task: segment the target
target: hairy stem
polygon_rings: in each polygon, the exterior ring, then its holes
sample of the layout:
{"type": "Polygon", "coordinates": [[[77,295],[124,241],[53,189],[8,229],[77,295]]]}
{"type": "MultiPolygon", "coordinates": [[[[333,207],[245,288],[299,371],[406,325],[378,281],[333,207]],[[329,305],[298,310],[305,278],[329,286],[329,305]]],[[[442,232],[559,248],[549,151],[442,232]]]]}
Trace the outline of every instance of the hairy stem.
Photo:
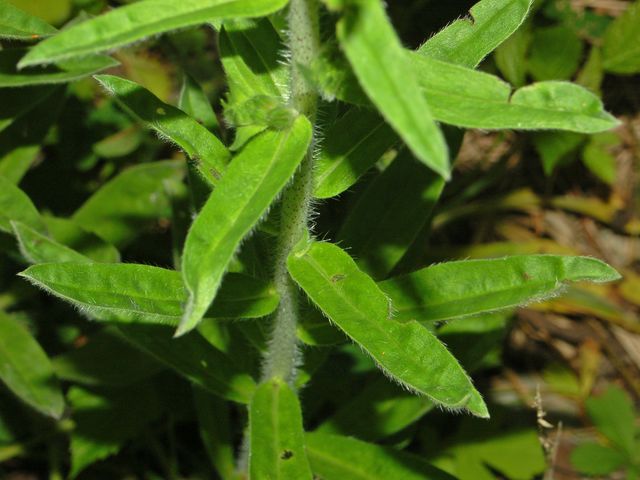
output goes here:
{"type": "MultiPolygon", "coordinates": [[[[313,140],[308,151],[290,186],[284,191],[281,207],[280,230],[276,248],[274,275],[274,284],[280,296],[280,304],[275,314],[272,335],[265,358],[263,373],[263,380],[278,376],[292,385],[296,376],[297,349],[296,327],[299,315],[298,296],[298,289],[289,276],[286,265],[287,257],[297,242],[305,236],[308,230],[310,203],[313,191],[313,140]]],[[[318,0],[290,0],[288,20],[289,26],[289,45],[291,57],[290,76],[290,105],[314,123],[317,109],[317,95],[302,73],[301,67],[309,66],[319,52],[318,0]]]]}

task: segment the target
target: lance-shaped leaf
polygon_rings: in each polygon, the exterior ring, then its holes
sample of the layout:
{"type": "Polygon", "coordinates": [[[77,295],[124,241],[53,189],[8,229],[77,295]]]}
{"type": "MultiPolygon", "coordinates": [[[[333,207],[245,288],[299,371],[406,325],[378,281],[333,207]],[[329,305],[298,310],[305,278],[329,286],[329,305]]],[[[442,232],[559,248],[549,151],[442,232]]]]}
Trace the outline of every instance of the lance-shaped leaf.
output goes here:
{"type": "Polygon", "coordinates": [[[178,329],[177,335],[183,334],[197,326],[215,297],[223,276],[233,255],[241,242],[266,212],[271,204],[294,173],[306,152],[311,139],[311,127],[308,120],[301,115],[288,130],[280,131],[267,131],[252,139],[231,163],[222,179],[214,190],[189,230],[185,244],[182,265],[183,277],[189,296],[186,310],[178,329]]]}
{"type": "Polygon", "coordinates": [[[466,409],[479,417],[488,417],[488,411],[481,396],[475,389],[466,373],[442,343],[425,328],[416,322],[400,323],[390,318],[390,305],[388,299],[371,278],[358,269],[351,257],[335,245],[321,242],[313,242],[307,245],[301,245],[288,257],[288,269],[294,280],[326,315],[373,358],[384,372],[399,383],[409,389],[426,396],[436,403],[451,409],[466,409]]]}
{"type": "Polygon", "coordinates": [[[61,263],[68,262],[92,262],[91,259],[72,249],[63,245],[35,230],[21,222],[15,221],[11,221],[11,225],[15,236],[18,241],[19,248],[21,253],[26,260],[34,264],[41,263],[57,262],[61,263]]]}
{"type": "Polygon", "coordinates": [[[450,177],[450,170],[447,146],[442,133],[431,116],[429,106],[423,97],[410,58],[402,46],[386,15],[380,0],[351,0],[337,26],[337,36],[361,86],[382,115],[414,153],[418,159],[446,179],[450,177]]]}
{"type": "Polygon", "coordinates": [[[409,53],[424,93],[434,117],[445,123],[468,128],[497,129],[556,129],[587,133],[594,133],[615,127],[619,123],[613,116],[604,111],[601,100],[595,95],[578,85],[559,81],[550,81],[535,83],[512,92],[511,86],[495,76],[430,58],[414,53],[409,53]]]}
{"type": "Polygon", "coordinates": [[[324,480],[386,480],[391,479],[414,480],[455,480],[452,476],[428,464],[420,457],[391,448],[368,443],[344,436],[319,433],[311,433],[305,435],[307,453],[313,472],[324,480]]]}
{"type": "Polygon", "coordinates": [[[469,13],[470,17],[456,20],[425,42],[418,50],[420,54],[452,63],[475,68],[482,60],[520,27],[529,12],[533,0],[482,0],[471,8],[469,13]]]}
{"type": "Polygon", "coordinates": [[[184,174],[184,165],[178,161],[159,161],[128,168],[104,185],[87,200],[73,215],[73,220],[84,229],[95,233],[105,240],[117,246],[124,246],[143,232],[145,228],[162,218],[171,218],[170,200],[167,191],[178,192],[183,188],[181,181],[184,174]]]}
{"type": "Polygon", "coordinates": [[[312,480],[312,475],[305,451],[301,409],[296,395],[286,383],[279,379],[275,378],[264,383],[257,389],[251,402],[249,413],[250,443],[249,468],[251,478],[260,479],[285,480],[289,479],[312,480]]]}
{"type": "Polygon", "coordinates": [[[177,339],[173,337],[173,328],[157,325],[131,324],[126,325],[122,324],[117,327],[126,340],[136,347],[197,385],[214,394],[233,401],[246,404],[250,402],[256,387],[255,382],[251,375],[239,367],[243,363],[241,359],[235,359],[215,348],[197,331],[177,339]]]}
{"type": "Polygon", "coordinates": [[[44,223],[38,211],[29,198],[21,189],[1,176],[0,179],[0,231],[8,233],[13,233],[10,221],[19,221],[29,226],[38,231],[47,231],[44,223]]]}
{"type": "Polygon", "coordinates": [[[631,74],[640,72],[640,3],[636,1],[629,4],[627,10],[619,17],[610,24],[604,36],[602,52],[603,60],[603,67],[608,71],[620,74],[631,74]]]}
{"type": "Polygon", "coordinates": [[[358,266],[377,279],[385,278],[406,252],[430,216],[444,186],[443,179],[414,159],[410,152],[404,150],[371,184],[362,194],[342,225],[337,237],[357,260],[358,266]]]}
{"type": "Polygon", "coordinates": [[[57,418],[62,415],[64,407],[64,398],[49,359],[38,343],[22,325],[12,317],[0,311],[0,380],[15,394],[22,400],[42,413],[57,418]]]}
{"type": "Polygon", "coordinates": [[[149,128],[157,132],[161,138],[165,138],[179,146],[196,164],[198,170],[203,178],[211,185],[215,184],[222,174],[230,156],[228,151],[219,139],[197,121],[180,110],[163,102],[150,92],[134,82],[119,77],[108,75],[99,75],[95,77],[115,98],[118,103],[130,114],[141,121],[149,128]]]}
{"type": "MultiPolygon", "coordinates": [[[[180,273],[176,271],[146,265],[128,264],[49,263],[32,266],[20,274],[34,284],[71,303],[90,316],[103,321],[150,323],[177,326],[181,317],[186,297],[180,273]]],[[[211,318],[254,318],[267,315],[274,310],[278,302],[277,295],[272,287],[261,281],[241,274],[228,274],[211,309],[211,318]]]]}
{"type": "Polygon", "coordinates": [[[178,2],[171,0],[146,0],[116,8],[104,14],[75,25],[67,29],[55,36],[36,45],[20,63],[21,68],[26,66],[53,63],[72,57],[80,57],[115,49],[145,38],[157,35],[165,32],[202,24],[226,18],[264,16],[279,10],[286,5],[287,0],[185,0],[178,2]]]}
{"type": "Polygon", "coordinates": [[[6,0],[0,0],[0,38],[12,40],[32,40],[52,35],[56,33],[57,29],[42,20],[27,13],[15,7],[6,0]]]}
{"type": "Polygon", "coordinates": [[[314,195],[318,198],[328,198],[339,194],[351,187],[380,157],[398,141],[398,137],[395,133],[376,113],[366,109],[351,109],[333,124],[327,130],[314,171],[315,183],[314,195]]]}
{"type": "Polygon", "coordinates": [[[391,299],[397,321],[435,321],[467,316],[521,305],[558,295],[568,282],[582,281],[605,282],[616,280],[621,276],[612,268],[595,258],[547,255],[524,255],[486,260],[470,260],[438,264],[406,275],[395,277],[380,283],[380,287],[391,299]]]}
{"type": "Polygon", "coordinates": [[[118,65],[120,63],[110,57],[102,55],[97,55],[79,59],[73,59],[61,62],[55,65],[44,68],[36,68],[17,70],[16,65],[21,57],[26,53],[27,49],[7,49],[0,52],[0,87],[19,87],[33,85],[50,84],[70,82],[118,65]]]}

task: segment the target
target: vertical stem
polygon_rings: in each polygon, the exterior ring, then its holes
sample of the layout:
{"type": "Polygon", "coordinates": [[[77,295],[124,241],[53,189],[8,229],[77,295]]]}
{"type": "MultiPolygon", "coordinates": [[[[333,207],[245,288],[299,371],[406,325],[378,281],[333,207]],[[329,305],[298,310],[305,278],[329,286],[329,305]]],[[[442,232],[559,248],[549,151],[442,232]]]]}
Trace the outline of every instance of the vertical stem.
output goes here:
{"type": "MultiPolygon", "coordinates": [[[[285,191],[282,198],[280,228],[276,249],[274,276],[275,287],[280,296],[280,303],[275,315],[271,340],[265,356],[263,380],[278,376],[290,384],[294,383],[298,358],[296,328],[299,314],[298,297],[298,289],[289,276],[286,265],[287,258],[295,244],[305,236],[308,230],[310,206],[313,190],[313,140],[290,186],[285,191]]],[[[318,54],[320,44],[318,14],[318,0],[291,0],[289,4],[288,22],[289,26],[289,45],[291,57],[290,76],[290,105],[314,123],[317,109],[317,95],[302,73],[301,67],[309,66],[318,54]]]]}

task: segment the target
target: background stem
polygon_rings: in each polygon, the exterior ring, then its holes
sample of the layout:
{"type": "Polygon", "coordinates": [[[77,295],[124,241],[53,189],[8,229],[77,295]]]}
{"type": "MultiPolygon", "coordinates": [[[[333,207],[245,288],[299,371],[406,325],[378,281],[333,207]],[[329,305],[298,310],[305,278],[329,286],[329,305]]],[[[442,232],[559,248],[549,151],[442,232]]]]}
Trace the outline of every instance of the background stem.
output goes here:
{"type": "MultiPolygon", "coordinates": [[[[274,275],[274,284],[280,296],[280,303],[275,315],[271,340],[265,358],[263,373],[263,380],[277,376],[293,385],[296,376],[297,350],[296,327],[299,315],[298,289],[289,276],[286,265],[287,257],[296,243],[306,235],[308,229],[310,206],[313,190],[313,140],[302,163],[291,184],[285,191],[282,198],[280,228],[276,249],[274,275]]],[[[306,115],[314,124],[317,108],[317,96],[313,87],[307,82],[300,68],[309,66],[318,54],[320,44],[317,0],[291,0],[289,4],[288,22],[289,26],[289,45],[291,57],[290,74],[290,105],[301,114],[306,115]]]]}

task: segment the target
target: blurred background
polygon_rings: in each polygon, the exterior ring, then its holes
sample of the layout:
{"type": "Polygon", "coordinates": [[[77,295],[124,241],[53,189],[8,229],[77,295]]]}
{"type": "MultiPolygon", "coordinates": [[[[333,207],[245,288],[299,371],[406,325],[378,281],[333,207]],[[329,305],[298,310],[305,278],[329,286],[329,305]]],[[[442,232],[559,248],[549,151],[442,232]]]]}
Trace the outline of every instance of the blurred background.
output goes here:
{"type": "MultiPolygon", "coordinates": [[[[455,323],[442,328],[442,339],[466,365],[473,365],[480,387],[494,406],[491,423],[432,411],[407,429],[389,432],[367,431],[365,424],[357,436],[400,446],[412,441],[412,449],[457,474],[462,480],[515,479],[633,478],[629,465],[640,460],[638,408],[640,396],[640,196],[638,171],[640,163],[640,33],[636,45],[607,45],[604,36],[611,23],[632,7],[637,13],[629,27],[640,32],[640,8],[636,0],[539,0],[526,24],[482,64],[480,68],[500,76],[516,87],[540,80],[573,80],[601,96],[606,108],[622,121],[616,130],[591,136],[562,132],[531,133],[467,131],[456,163],[454,176],[436,210],[431,231],[417,254],[425,264],[454,259],[492,257],[523,253],[550,253],[598,256],[619,270],[625,279],[612,285],[569,287],[564,296],[520,310],[475,318],[461,330],[455,323]],[[620,68],[606,62],[610,49],[635,50],[637,68],[620,68]],[[635,458],[624,447],[630,440],[635,458]]],[[[41,211],[57,216],[69,216],[95,191],[128,166],[162,158],[181,158],[182,153],[157,139],[117,107],[90,78],[71,84],[66,103],[54,94],[24,119],[29,135],[17,135],[9,128],[0,133],[0,172],[7,174],[18,161],[30,165],[20,184],[41,211]]],[[[202,117],[203,123],[223,138],[229,138],[220,107],[226,88],[213,29],[201,28],[172,33],[114,54],[121,65],[112,71],[143,85],[167,103],[176,104],[185,73],[202,86],[216,113],[202,117]]],[[[145,431],[125,432],[117,443],[117,456],[88,468],[79,478],[181,478],[170,464],[178,456],[197,466],[191,446],[174,441],[194,429],[176,413],[145,431]]],[[[37,436],[43,427],[30,421],[24,412],[0,419],[0,477],[15,480],[45,478],[57,447],[37,436]]],[[[346,416],[362,407],[357,401],[370,362],[351,347],[344,347],[329,370],[319,366],[316,380],[303,395],[305,417],[320,419],[327,408],[342,405],[346,416]],[[334,406],[314,402],[314,393],[331,389],[334,406]],[[343,358],[345,378],[336,382],[334,372],[343,358]]],[[[387,2],[390,15],[406,46],[415,47],[452,20],[467,14],[473,0],[395,0],[387,2]]],[[[15,5],[59,27],[120,3],[103,0],[8,0],[15,5]]],[[[155,221],[123,251],[124,260],[171,266],[169,221],[155,221]]],[[[48,351],[56,352],[71,344],[80,345],[88,327],[59,302],[49,302],[47,312],[73,318],[62,325],[40,324],[39,338],[48,351]]],[[[0,271],[0,306],[7,308],[36,294],[14,278],[15,265],[4,259],[0,271]]],[[[339,216],[357,190],[318,206],[322,219],[339,216]]],[[[367,388],[384,398],[402,395],[374,383],[367,388]]],[[[19,412],[5,391],[0,390],[0,408],[19,412]]]]}

